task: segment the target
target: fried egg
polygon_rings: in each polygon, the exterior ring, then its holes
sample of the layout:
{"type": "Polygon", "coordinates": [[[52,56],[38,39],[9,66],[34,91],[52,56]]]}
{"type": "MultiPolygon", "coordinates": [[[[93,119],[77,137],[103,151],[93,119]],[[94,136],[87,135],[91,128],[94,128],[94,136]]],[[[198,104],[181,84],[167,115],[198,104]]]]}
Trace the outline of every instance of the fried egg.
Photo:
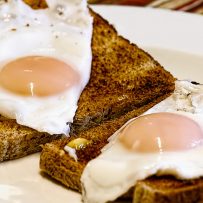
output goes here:
{"type": "Polygon", "coordinates": [[[77,108],[77,103],[81,93],[88,81],[90,76],[92,56],[91,49],[92,25],[93,20],[89,13],[86,0],[47,0],[48,8],[44,9],[33,10],[21,0],[10,0],[6,1],[1,1],[0,6],[0,70],[0,114],[8,118],[16,119],[17,123],[27,126],[42,132],[46,132],[52,134],[69,134],[69,127],[68,123],[72,122],[77,108]]]}
{"type": "Polygon", "coordinates": [[[164,175],[172,175],[179,179],[191,179],[203,176],[203,162],[202,158],[203,150],[203,85],[195,85],[186,81],[177,81],[174,93],[169,97],[146,112],[142,115],[129,121],[111,137],[109,138],[109,142],[102,150],[101,154],[96,158],[89,162],[84,170],[81,179],[83,190],[83,198],[84,202],[93,203],[104,203],[114,200],[126,192],[135,185],[138,180],[142,180],[150,176],[155,175],[159,176],[164,175]]]}

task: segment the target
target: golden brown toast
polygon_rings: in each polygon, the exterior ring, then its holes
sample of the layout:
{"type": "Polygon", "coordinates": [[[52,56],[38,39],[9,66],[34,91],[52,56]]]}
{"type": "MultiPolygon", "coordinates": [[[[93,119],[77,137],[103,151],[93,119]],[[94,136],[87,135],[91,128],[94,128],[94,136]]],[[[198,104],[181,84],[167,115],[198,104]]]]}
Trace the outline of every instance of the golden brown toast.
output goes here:
{"type": "Polygon", "coordinates": [[[73,123],[71,126],[71,134],[77,134],[82,131],[98,125],[105,121],[119,117],[134,109],[138,108],[161,96],[170,92],[174,87],[171,82],[175,79],[166,71],[148,54],[134,44],[132,44],[127,40],[117,34],[116,30],[97,14],[90,10],[92,15],[94,18],[94,25],[92,43],[92,47],[93,55],[91,75],[89,83],[81,95],[79,100],[78,107],[73,123]]]}

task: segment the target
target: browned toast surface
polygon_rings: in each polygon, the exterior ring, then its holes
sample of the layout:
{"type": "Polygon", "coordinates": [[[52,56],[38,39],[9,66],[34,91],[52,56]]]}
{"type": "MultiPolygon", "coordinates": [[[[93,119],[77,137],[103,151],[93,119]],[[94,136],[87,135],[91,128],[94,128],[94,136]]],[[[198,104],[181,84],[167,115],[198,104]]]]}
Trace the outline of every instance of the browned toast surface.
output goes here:
{"type": "Polygon", "coordinates": [[[202,203],[203,201],[203,178],[196,179],[190,180],[178,180],[175,178],[171,176],[166,176],[160,177],[154,176],[142,181],[139,181],[136,185],[134,192],[133,203],[202,203]]]}
{"type": "Polygon", "coordinates": [[[81,95],[79,100],[78,107],[71,129],[71,134],[76,134],[79,132],[94,126],[98,125],[104,121],[118,117],[134,109],[146,104],[150,101],[173,90],[174,87],[171,82],[174,78],[166,71],[148,54],[127,40],[117,34],[116,30],[108,24],[108,22],[92,11],[90,12],[94,18],[94,25],[92,43],[92,49],[93,55],[91,75],[89,83],[81,95]]]}
{"type": "Polygon", "coordinates": [[[47,143],[60,138],[62,136],[58,135],[51,135],[47,133],[45,133],[39,132],[30,128],[17,124],[15,120],[7,119],[4,118],[0,116],[0,162],[2,161],[14,159],[22,157],[42,150],[40,145],[47,143]]]}

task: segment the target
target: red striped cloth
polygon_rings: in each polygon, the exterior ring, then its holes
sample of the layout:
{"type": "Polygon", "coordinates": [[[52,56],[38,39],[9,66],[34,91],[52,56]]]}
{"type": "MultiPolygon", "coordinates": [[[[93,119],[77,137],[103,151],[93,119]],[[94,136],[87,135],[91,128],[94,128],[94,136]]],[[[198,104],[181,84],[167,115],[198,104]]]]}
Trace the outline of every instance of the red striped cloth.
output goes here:
{"type": "Polygon", "coordinates": [[[168,9],[179,10],[185,11],[198,13],[203,14],[203,0],[89,0],[89,3],[104,4],[116,4],[127,5],[146,6],[156,7],[168,9]]]}

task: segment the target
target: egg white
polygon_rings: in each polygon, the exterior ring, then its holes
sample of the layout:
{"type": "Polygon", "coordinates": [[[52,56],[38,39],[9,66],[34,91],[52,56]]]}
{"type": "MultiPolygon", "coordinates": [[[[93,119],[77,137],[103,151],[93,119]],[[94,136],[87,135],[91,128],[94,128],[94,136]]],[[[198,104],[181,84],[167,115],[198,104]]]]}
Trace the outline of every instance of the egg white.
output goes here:
{"type": "Polygon", "coordinates": [[[48,0],[48,9],[33,10],[21,0],[9,0],[0,5],[0,56],[0,71],[3,66],[9,62],[25,56],[43,56],[52,57],[65,62],[73,67],[79,74],[81,79],[80,82],[68,90],[56,95],[44,97],[33,97],[17,95],[4,89],[0,85],[0,114],[9,118],[16,119],[17,123],[30,127],[42,132],[47,132],[51,134],[68,134],[69,130],[67,123],[72,122],[77,108],[77,102],[81,93],[88,81],[90,76],[92,55],[91,50],[92,24],[93,20],[88,11],[86,0],[79,0],[75,1],[69,0],[57,0],[59,1],[48,0]]]}
{"type": "MultiPolygon", "coordinates": [[[[84,202],[93,203],[102,203],[114,200],[126,192],[135,185],[138,180],[142,180],[152,175],[173,175],[177,178],[182,179],[191,179],[203,176],[203,162],[202,158],[203,150],[203,144],[195,148],[189,150],[169,152],[151,153],[139,153],[130,151],[117,139],[120,132],[133,119],[129,121],[111,137],[110,136],[109,143],[103,149],[101,155],[89,162],[84,171],[81,178],[83,189],[83,196],[84,202]]],[[[194,85],[186,81],[176,81],[175,93],[143,114],[147,114],[161,112],[169,112],[187,116],[197,122],[203,130],[203,85],[194,85]]]]}

